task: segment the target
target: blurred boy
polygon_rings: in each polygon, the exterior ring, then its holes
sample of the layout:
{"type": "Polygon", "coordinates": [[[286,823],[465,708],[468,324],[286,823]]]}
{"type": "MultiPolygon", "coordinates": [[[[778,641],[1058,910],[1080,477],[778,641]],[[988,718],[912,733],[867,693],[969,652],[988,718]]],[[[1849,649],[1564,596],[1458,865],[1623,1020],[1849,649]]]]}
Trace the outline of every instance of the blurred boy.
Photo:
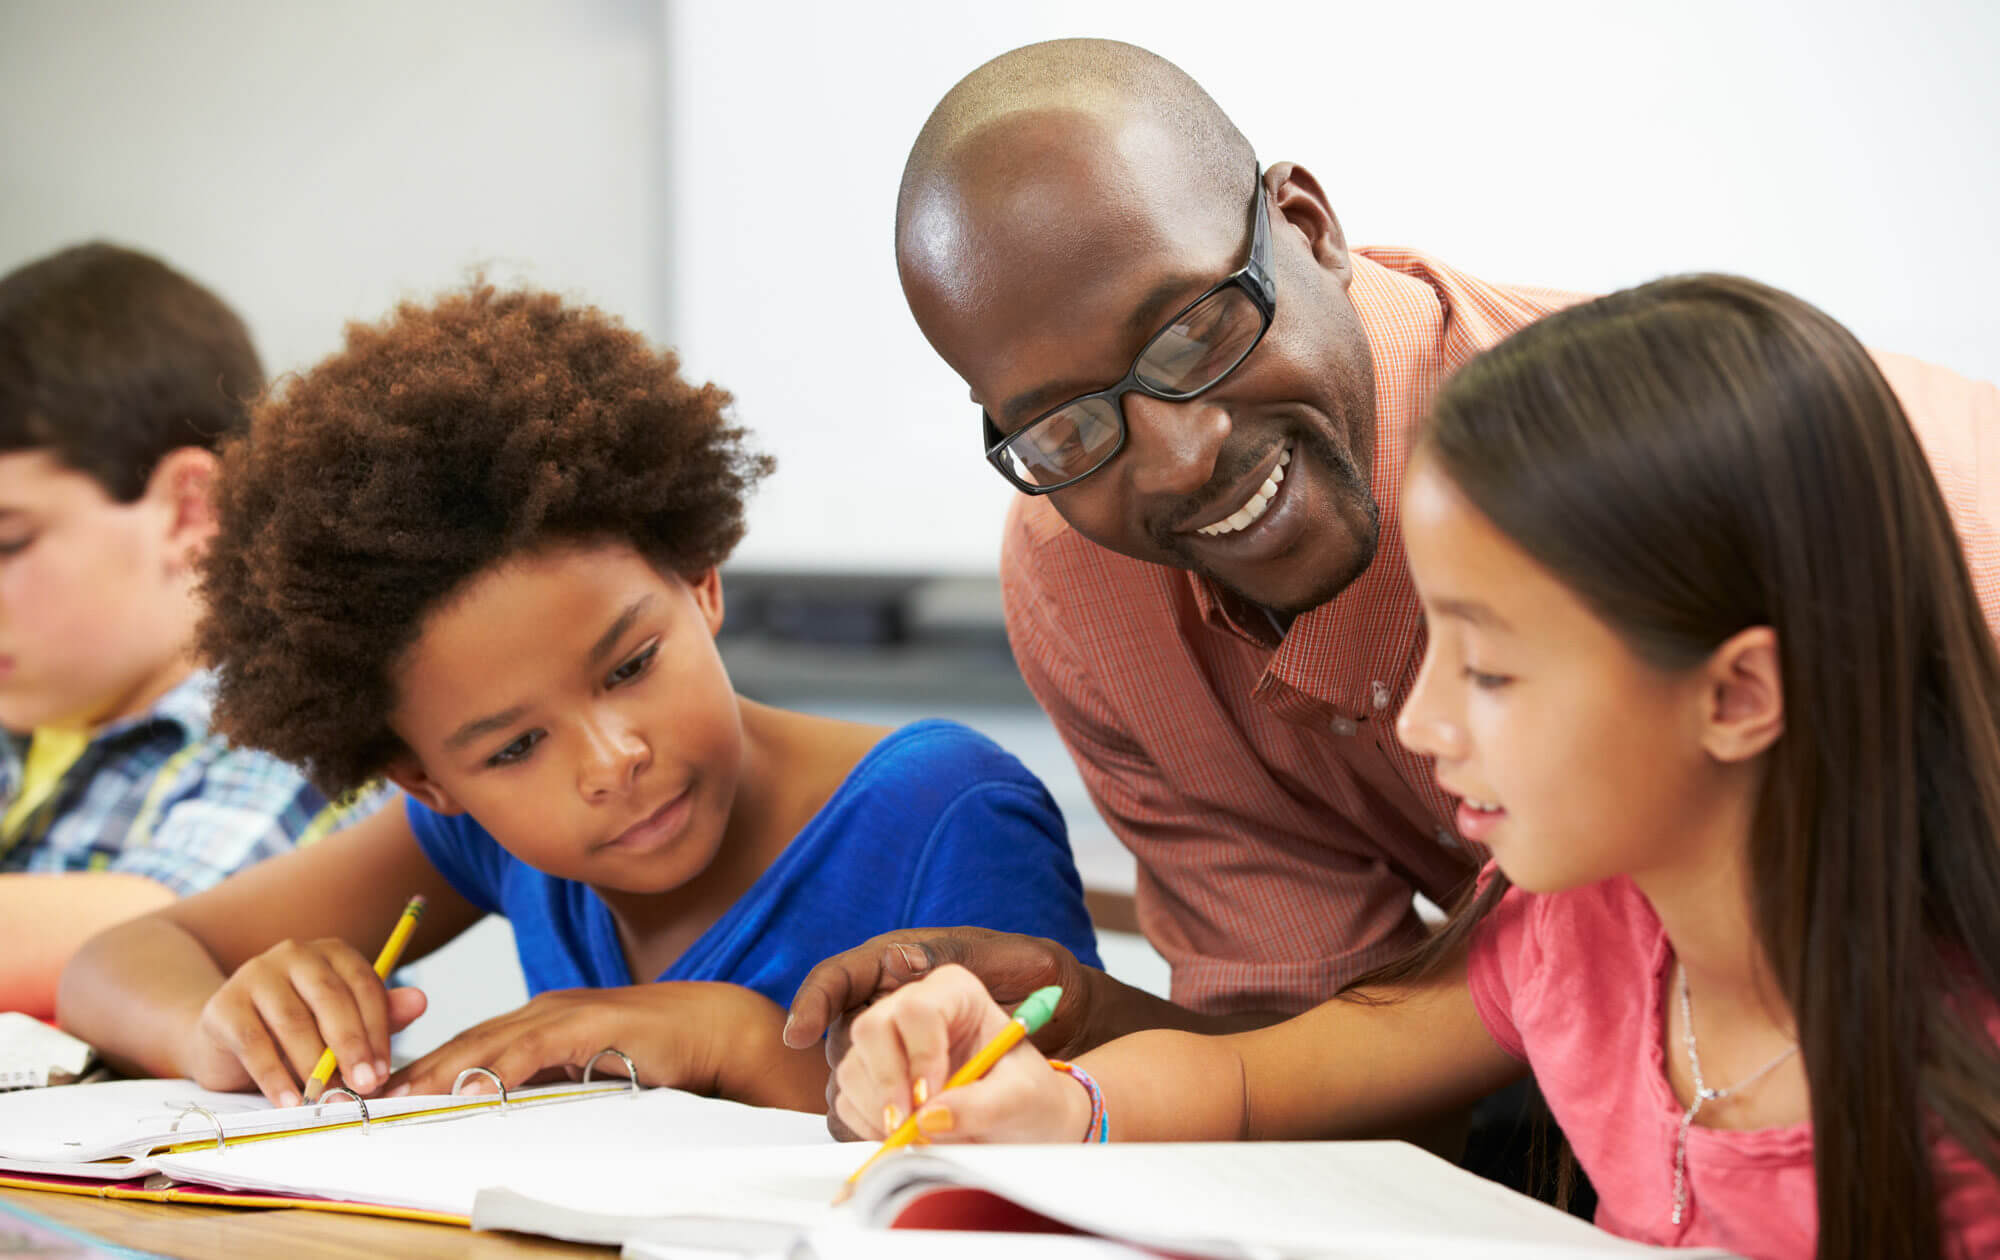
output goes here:
{"type": "Polygon", "coordinates": [[[244,404],[262,387],[259,361],[239,318],[216,297],[152,257],[93,243],[59,252],[0,277],[0,1008],[50,1015],[59,971],[77,946],[97,931],[201,888],[332,826],[341,816],[298,772],[265,754],[232,749],[209,731],[209,681],[189,653],[199,609],[195,560],[215,528],[210,498],[218,442],[244,425],[244,404]]]}

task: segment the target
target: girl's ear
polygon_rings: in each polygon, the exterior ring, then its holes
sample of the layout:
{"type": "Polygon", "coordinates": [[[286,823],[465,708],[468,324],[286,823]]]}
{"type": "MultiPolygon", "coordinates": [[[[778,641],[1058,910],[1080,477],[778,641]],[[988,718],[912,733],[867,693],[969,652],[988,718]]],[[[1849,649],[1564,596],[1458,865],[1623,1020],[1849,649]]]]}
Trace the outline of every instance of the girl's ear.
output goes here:
{"type": "Polygon", "coordinates": [[[697,574],[684,576],[684,580],[704,618],[711,636],[718,634],[724,620],[725,609],[718,567],[711,567],[697,574]]]}
{"type": "Polygon", "coordinates": [[[1742,630],[1717,647],[1704,668],[1704,715],[1702,747],[1720,762],[1745,762],[1767,751],[1784,732],[1784,701],[1778,639],[1773,629],[1764,625],[1742,630]]]}
{"type": "Polygon", "coordinates": [[[430,777],[416,758],[407,753],[393,759],[385,770],[385,776],[403,790],[435,813],[443,815],[455,815],[465,813],[464,809],[446,789],[430,777]]]}

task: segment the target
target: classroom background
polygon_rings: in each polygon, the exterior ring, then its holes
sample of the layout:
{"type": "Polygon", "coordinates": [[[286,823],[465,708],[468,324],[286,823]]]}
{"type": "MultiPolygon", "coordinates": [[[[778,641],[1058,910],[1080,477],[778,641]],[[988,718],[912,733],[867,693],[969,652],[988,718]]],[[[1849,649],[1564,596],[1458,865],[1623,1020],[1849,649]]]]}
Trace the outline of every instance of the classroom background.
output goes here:
{"type": "MultiPolygon", "coordinates": [[[[895,187],[909,142],[939,95],[980,61],[1023,42],[1071,34],[1126,38],[1167,56],[1202,81],[1269,162],[1297,159],[1320,176],[1352,244],[1412,244],[1482,278],[1599,291],[1686,269],[1740,270],[1818,303],[1872,344],[2000,380],[1991,293],[2000,257],[1988,210],[2000,201],[2000,6],[1989,0],[1688,0],[1668,7],[1569,0],[1440,0],[1421,6],[1328,0],[1248,7],[1166,0],[961,6],[906,2],[735,4],[717,0],[342,0],[316,5],[245,0],[9,0],[0,7],[0,273],[66,244],[100,237],[155,253],[214,289],[244,315],[274,376],[335,349],[342,324],[483,272],[592,300],[682,352],[689,374],[722,382],[780,470],[752,502],[749,537],[727,571],[726,659],[744,692],[780,704],[887,722],[945,714],[989,732],[1046,780],[1065,811],[1114,973],[1164,992],[1166,968],[1130,927],[1131,860],[1103,825],[1008,657],[993,574],[1000,519],[1012,491],[979,459],[975,410],[904,310],[890,252],[895,187]]],[[[410,1031],[425,1042],[522,999],[501,923],[424,962],[452,972],[452,1001],[410,1031]]]]}

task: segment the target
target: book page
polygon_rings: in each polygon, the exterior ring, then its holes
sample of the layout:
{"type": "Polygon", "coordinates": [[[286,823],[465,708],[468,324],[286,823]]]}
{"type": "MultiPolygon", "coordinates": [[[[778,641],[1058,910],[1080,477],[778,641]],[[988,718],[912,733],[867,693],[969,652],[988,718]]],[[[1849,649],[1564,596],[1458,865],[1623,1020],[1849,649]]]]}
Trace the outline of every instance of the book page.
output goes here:
{"type": "Polygon", "coordinates": [[[853,1232],[879,1237],[913,1198],[974,1187],[1101,1237],[1189,1254],[1223,1257],[1304,1256],[1383,1256],[1422,1260],[1461,1260],[1471,1254],[1514,1260],[1628,1260],[1667,1253],[1622,1240],[1400,1142],[1061,1145],[1057,1146],[937,1146],[902,1152],[874,1166],[849,1204],[830,1210],[828,1200],[872,1146],[853,1144],[783,1151],[725,1150],[660,1157],[645,1165],[650,1175],[633,1176],[631,1169],[516,1171],[506,1192],[479,1195],[473,1224],[598,1243],[640,1241],[666,1255],[676,1247],[737,1245],[746,1252],[778,1250],[784,1226],[798,1228],[814,1249],[845,1255],[853,1232]]]}
{"type": "MultiPolygon", "coordinates": [[[[203,1089],[190,1081],[149,1079],[62,1086],[0,1096],[0,1169],[119,1179],[146,1174],[153,1166],[144,1158],[156,1148],[213,1139],[219,1124],[226,1141],[284,1134],[314,1134],[359,1123],[360,1107],[342,1095],[335,1100],[280,1110],[256,1093],[221,1093],[203,1089]],[[112,1158],[133,1161],[122,1166],[95,1163],[112,1158]],[[188,1110],[192,1106],[204,1107],[215,1119],[188,1110]]],[[[499,1100],[492,1094],[422,1095],[366,1101],[374,1123],[430,1123],[497,1108],[499,1100]]],[[[510,1106],[529,1107],[630,1091],[626,1082],[567,1083],[515,1091],[510,1106]]]]}
{"type": "Polygon", "coordinates": [[[1458,1258],[1470,1253],[1579,1257],[1635,1257],[1668,1253],[1618,1238],[1402,1142],[1248,1142],[1244,1143],[933,1147],[884,1162],[857,1190],[856,1205],[869,1222],[884,1226],[926,1186],[976,1186],[1059,1221],[1123,1241],[1216,1254],[1339,1254],[1458,1258]]]}
{"type": "Polygon", "coordinates": [[[274,1110],[260,1095],[221,1093],[205,1090],[187,1080],[134,1080],[54,1087],[0,1096],[0,1167],[36,1171],[81,1172],[66,1165],[115,1157],[141,1155],[156,1144],[213,1130],[205,1118],[189,1114],[178,1134],[172,1125],[188,1106],[201,1105],[223,1120],[274,1110]],[[57,1163],[57,1168],[25,1168],[30,1163],[57,1163]]]}

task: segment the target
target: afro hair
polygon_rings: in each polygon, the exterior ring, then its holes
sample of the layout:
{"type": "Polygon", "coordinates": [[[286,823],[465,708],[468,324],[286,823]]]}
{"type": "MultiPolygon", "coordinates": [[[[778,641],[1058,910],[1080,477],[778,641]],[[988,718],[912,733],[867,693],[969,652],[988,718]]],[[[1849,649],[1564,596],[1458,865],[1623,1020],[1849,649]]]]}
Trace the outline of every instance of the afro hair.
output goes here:
{"type": "Polygon", "coordinates": [[[353,790],[382,773],[404,747],[389,727],[396,669],[429,613],[476,577],[515,554],[565,542],[624,541],[664,571],[693,575],[722,562],[742,536],[745,495],[774,466],[726,416],[727,393],[681,379],[677,360],[600,311],[536,291],[500,291],[482,284],[426,304],[405,303],[382,323],[349,325],[343,350],[280,385],[254,408],[248,435],[225,445],[218,503],[220,527],[205,560],[201,651],[217,672],[215,723],[230,738],[295,763],[329,794],[353,790]]]}

